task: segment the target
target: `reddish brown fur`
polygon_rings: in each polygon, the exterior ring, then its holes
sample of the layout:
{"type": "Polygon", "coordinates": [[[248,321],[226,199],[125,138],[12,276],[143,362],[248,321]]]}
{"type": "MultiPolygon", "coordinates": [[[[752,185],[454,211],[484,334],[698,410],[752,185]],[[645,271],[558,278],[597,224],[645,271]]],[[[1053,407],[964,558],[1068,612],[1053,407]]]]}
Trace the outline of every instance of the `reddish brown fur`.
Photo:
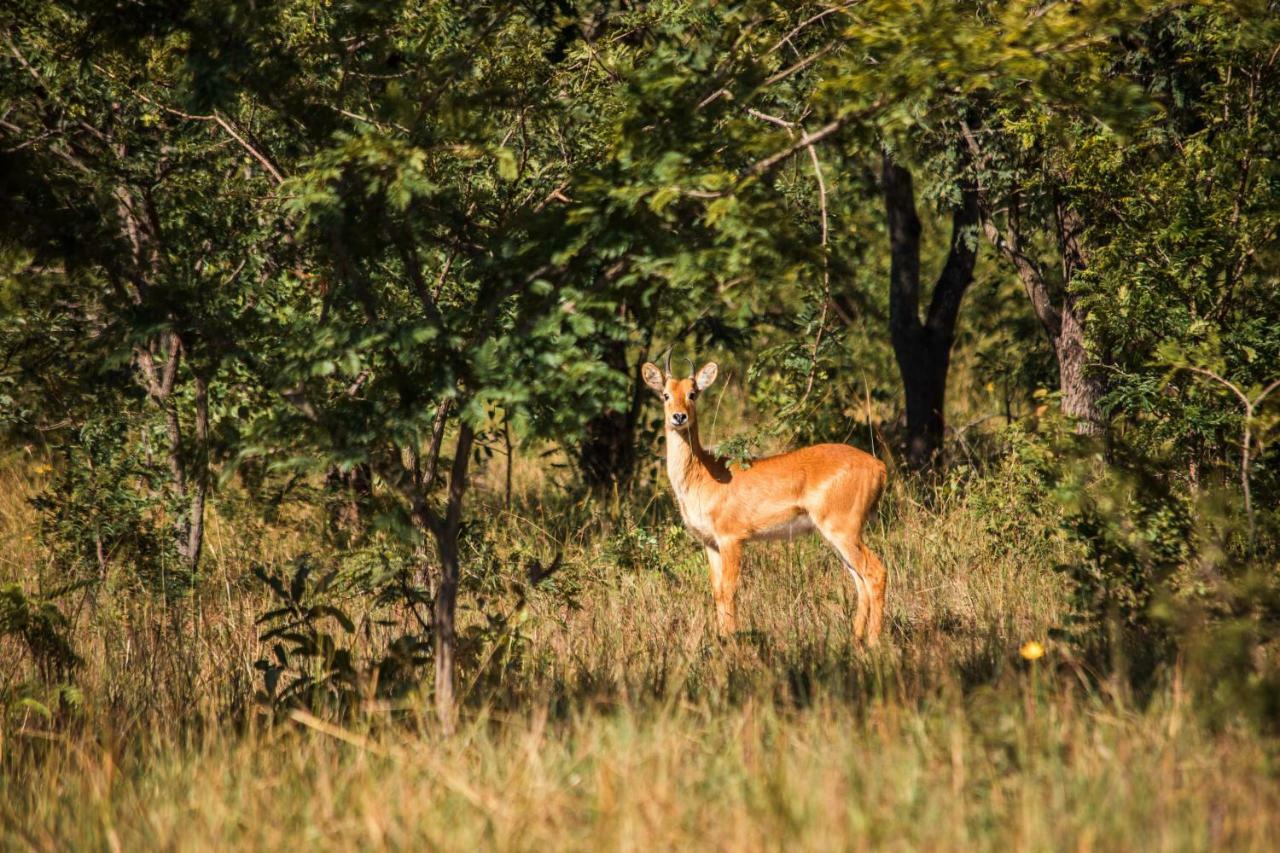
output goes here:
{"type": "Polygon", "coordinates": [[[751,540],[788,537],[816,529],[836,551],[854,579],[858,597],[854,628],[856,638],[875,644],[882,629],[887,577],[883,564],[862,541],[862,530],[886,483],[886,467],[873,456],[844,444],[821,444],[750,462],[750,467],[733,469],[703,448],[699,440],[695,398],[714,381],[718,368],[710,362],[694,377],[679,379],[665,375],[653,364],[645,364],[642,372],[646,383],[664,398],[668,475],[686,524],[707,549],[718,627],[723,634],[736,629],[735,593],[737,588],[742,544],[751,540]]]}

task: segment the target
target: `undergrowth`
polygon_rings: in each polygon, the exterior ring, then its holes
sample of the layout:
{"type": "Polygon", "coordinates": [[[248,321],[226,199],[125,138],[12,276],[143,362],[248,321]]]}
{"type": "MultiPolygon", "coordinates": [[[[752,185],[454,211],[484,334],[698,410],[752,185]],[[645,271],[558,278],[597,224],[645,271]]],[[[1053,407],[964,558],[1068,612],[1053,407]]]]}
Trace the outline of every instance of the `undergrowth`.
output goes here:
{"type": "Polygon", "coordinates": [[[660,490],[616,505],[614,516],[545,490],[533,462],[515,470],[515,500],[506,507],[501,470],[489,471],[476,490],[488,523],[464,537],[469,587],[463,597],[462,728],[450,739],[436,732],[420,667],[431,589],[415,558],[374,533],[357,546],[339,549],[314,510],[287,505],[270,521],[243,516],[232,485],[210,518],[208,559],[188,591],[157,590],[119,570],[91,585],[59,591],[55,556],[40,549],[31,497],[42,487],[43,467],[15,457],[0,472],[0,575],[6,611],[27,614],[26,630],[6,625],[0,654],[0,817],[6,849],[372,847],[470,849],[810,848],[1273,848],[1280,833],[1275,741],[1249,721],[1206,714],[1176,667],[1157,674],[1140,694],[1059,633],[1080,607],[1069,568],[1089,558],[1062,529],[1063,511],[1020,460],[1011,459],[931,486],[894,483],[867,535],[891,572],[885,643],[870,651],[852,643],[853,589],[839,563],[819,540],[759,544],[747,549],[737,637],[717,639],[701,549],[680,530],[673,506],[660,490]],[[1028,640],[1048,649],[1038,661],[1019,656],[1028,640]]]}

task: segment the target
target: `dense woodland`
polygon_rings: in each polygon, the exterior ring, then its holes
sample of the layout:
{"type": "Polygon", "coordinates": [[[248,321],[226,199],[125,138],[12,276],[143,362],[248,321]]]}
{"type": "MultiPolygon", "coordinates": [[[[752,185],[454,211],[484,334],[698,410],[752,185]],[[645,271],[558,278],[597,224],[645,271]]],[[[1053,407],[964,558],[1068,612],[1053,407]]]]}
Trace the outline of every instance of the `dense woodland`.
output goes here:
{"type": "Polygon", "coordinates": [[[775,847],[786,836],[808,846],[930,845],[1266,846],[1276,840],[1280,660],[1280,11],[1274,2],[914,2],[347,2],[11,0],[0,12],[0,491],[0,821],[23,846],[235,843],[292,847],[272,826],[363,826],[328,836],[330,844],[775,847]],[[683,531],[663,473],[660,411],[639,370],[667,356],[677,372],[714,358],[725,378],[701,405],[722,453],[736,461],[824,440],[860,446],[889,465],[891,483],[871,538],[884,543],[891,593],[883,649],[861,650],[848,633],[851,593],[821,547],[769,546],[747,566],[748,629],[717,640],[699,547],[683,531]],[[252,772],[290,789],[321,766],[343,806],[276,805],[279,822],[224,780],[252,772]],[[242,804],[242,819],[202,812],[194,839],[145,792],[157,786],[242,804]],[[913,808],[850,781],[920,763],[913,808]],[[741,776],[708,766],[667,765],[683,737],[742,759],[741,776]],[[652,792],[685,837],[613,789],[650,779],[663,766],[652,792]],[[406,773],[423,810],[399,812],[394,776],[406,773]],[[840,810],[791,807],[816,791],[842,791],[840,810]],[[1054,818],[1012,804],[1039,791],[1059,804],[1054,818]],[[848,758],[852,771],[799,761],[805,749],[848,758]],[[309,749],[311,768],[257,763],[309,749]],[[1089,764],[1085,741],[1122,757],[1089,764]],[[447,819],[466,829],[396,830],[447,819]],[[707,836],[721,812],[736,834],[707,836]]]}

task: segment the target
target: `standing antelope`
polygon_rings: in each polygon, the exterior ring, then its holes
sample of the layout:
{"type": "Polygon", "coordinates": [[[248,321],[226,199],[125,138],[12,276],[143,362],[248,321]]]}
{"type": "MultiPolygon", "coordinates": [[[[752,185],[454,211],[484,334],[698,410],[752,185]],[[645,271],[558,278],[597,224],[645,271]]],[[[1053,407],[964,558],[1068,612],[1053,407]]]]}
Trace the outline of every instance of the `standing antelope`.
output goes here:
{"type": "Polygon", "coordinates": [[[669,356],[665,375],[654,363],[644,363],[641,374],[646,384],[663,397],[668,476],[687,527],[706,548],[719,631],[726,635],[736,628],[735,600],[742,544],[750,540],[785,539],[816,530],[833,547],[852,576],[858,594],[853,629],[856,638],[875,645],[882,628],[886,587],[886,568],[862,541],[862,530],[886,483],[886,468],[876,457],[844,444],[821,444],[757,460],[744,470],[732,471],[724,462],[704,449],[699,440],[695,399],[716,380],[718,365],[709,362],[688,379],[671,376],[669,356]]]}

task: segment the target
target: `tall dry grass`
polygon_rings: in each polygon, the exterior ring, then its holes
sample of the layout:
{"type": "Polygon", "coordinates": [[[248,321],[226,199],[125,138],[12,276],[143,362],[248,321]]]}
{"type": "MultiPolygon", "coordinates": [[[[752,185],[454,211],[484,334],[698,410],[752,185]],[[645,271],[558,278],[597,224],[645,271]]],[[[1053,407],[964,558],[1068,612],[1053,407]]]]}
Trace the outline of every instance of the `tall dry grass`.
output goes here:
{"type": "MultiPolygon", "coordinates": [[[[304,507],[268,526],[226,500],[210,522],[208,558],[193,592],[165,599],[130,582],[127,571],[63,603],[76,619],[82,708],[55,725],[33,711],[9,709],[0,729],[0,824],[6,849],[412,848],[473,849],[918,849],[1273,849],[1280,840],[1280,789],[1275,778],[1275,744],[1245,728],[1209,729],[1175,680],[1140,706],[1119,687],[1095,681],[1048,633],[1068,607],[1068,592],[1053,565],[1071,557],[1031,509],[1000,505],[999,473],[983,486],[986,501],[943,488],[924,498],[901,488],[891,494],[869,537],[892,573],[888,625],[882,648],[864,651],[852,644],[853,588],[834,557],[816,540],[759,545],[747,550],[737,638],[716,639],[701,549],[678,530],[665,497],[618,505],[608,521],[595,506],[552,500],[545,465],[524,459],[513,472],[513,505],[506,509],[500,468],[479,482],[477,514],[488,519],[484,559],[515,566],[522,555],[562,550],[566,562],[551,591],[535,596],[521,628],[523,656],[498,679],[488,677],[470,693],[461,733],[444,740],[412,696],[398,714],[377,711],[336,722],[300,714],[274,722],[250,711],[261,649],[254,620],[269,604],[249,565],[282,566],[298,553],[323,547],[322,524],[304,507]],[[1016,650],[1030,638],[1050,644],[1046,658],[1028,665],[1016,650]]],[[[35,589],[52,581],[28,499],[42,482],[31,461],[18,456],[0,470],[0,579],[35,589]]],[[[0,661],[0,688],[31,675],[28,661],[7,640],[0,661]]]]}

